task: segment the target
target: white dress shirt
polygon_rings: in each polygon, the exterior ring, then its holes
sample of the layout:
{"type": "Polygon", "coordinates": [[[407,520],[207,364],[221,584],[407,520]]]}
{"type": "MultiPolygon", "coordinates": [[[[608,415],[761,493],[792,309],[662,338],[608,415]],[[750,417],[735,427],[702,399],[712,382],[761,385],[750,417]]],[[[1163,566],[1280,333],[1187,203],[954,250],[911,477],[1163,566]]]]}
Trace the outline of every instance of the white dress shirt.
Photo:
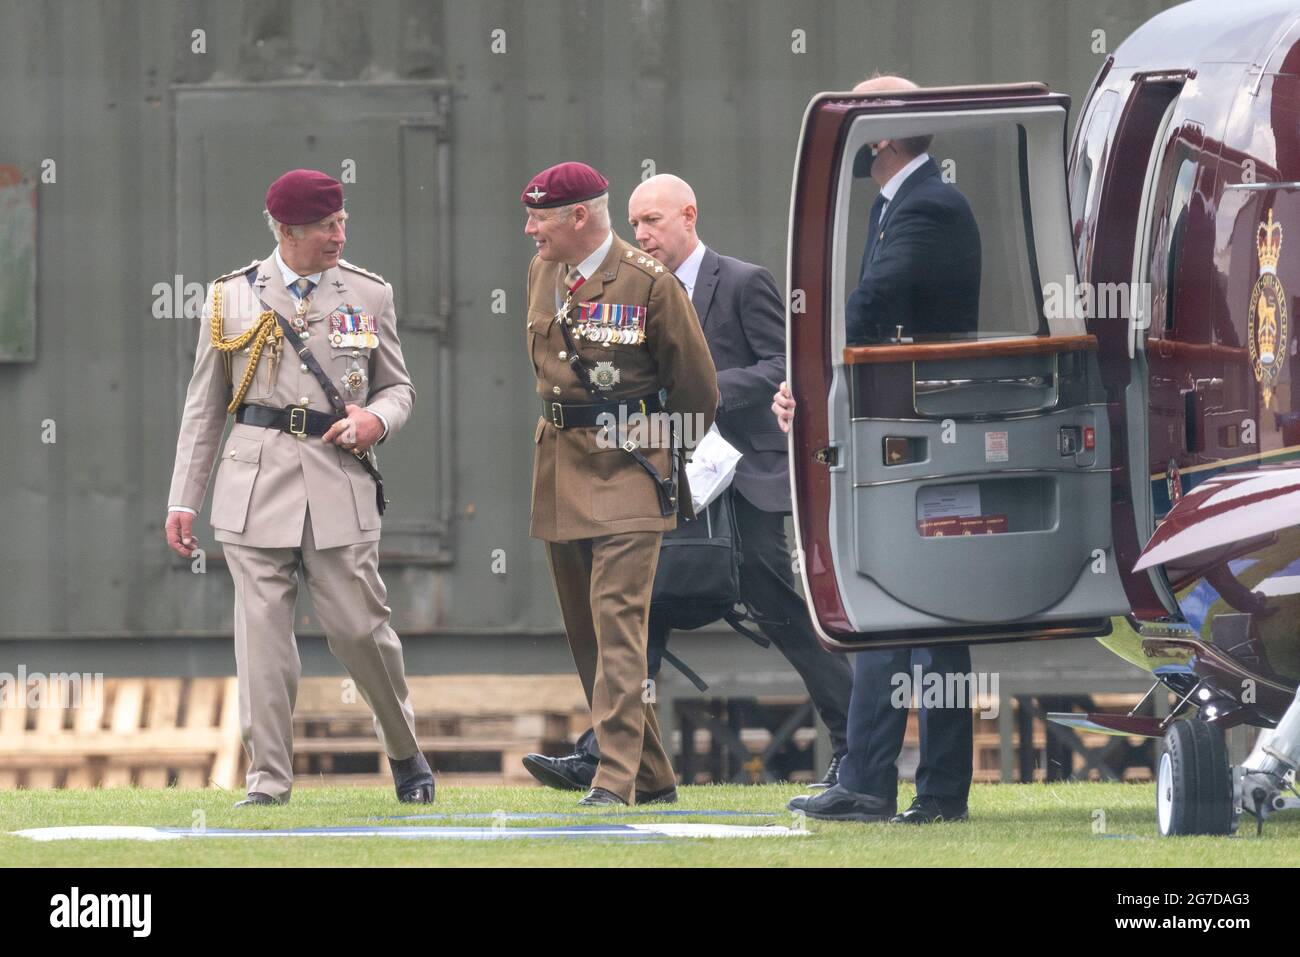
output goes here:
{"type": "Polygon", "coordinates": [[[608,253],[613,243],[614,233],[610,231],[601,245],[590,255],[577,266],[584,280],[590,279],[608,253]]]}
{"type": "Polygon", "coordinates": [[[928,153],[924,152],[914,158],[890,178],[880,191],[880,195],[884,197],[885,202],[881,209],[881,221],[883,221],[885,212],[903,183],[909,176],[927,162],[930,158],[928,153]]]}
{"type": "Polygon", "coordinates": [[[697,240],[696,246],[675,271],[675,275],[685,286],[688,298],[693,297],[693,291],[697,281],[699,272],[706,249],[705,243],[697,240]]]}
{"type": "Polygon", "coordinates": [[[294,289],[294,283],[299,279],[306,279],[312,283],[313,288],[318,285],[323,274],[321,271],[310,275],[300,276],[283,261],[278,243],[274,253],[275,261],[282,275],[284,282],[290,293],[296,297],[296,293],[294,289]]]}

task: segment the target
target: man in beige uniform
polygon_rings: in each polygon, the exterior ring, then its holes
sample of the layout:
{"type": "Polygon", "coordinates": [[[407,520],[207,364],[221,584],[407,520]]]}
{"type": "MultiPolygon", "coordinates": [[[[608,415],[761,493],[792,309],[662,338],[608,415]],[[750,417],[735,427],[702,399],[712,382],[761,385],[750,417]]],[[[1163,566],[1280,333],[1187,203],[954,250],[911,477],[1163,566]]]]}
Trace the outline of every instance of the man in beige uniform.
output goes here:
{"type": "Polygon", "coordinates": [[[345,237],[342,185],[322,172],[293,169],[273,183],[266,196],[266,215],[279,244],[271,255],[213,281],[206,303],[177,445],[166,530],[169,546],[187,558],[198,544],[192,533],[228,413],[237,418],[220,456],[210,517],[235,585],[234,633],[243,739],[248,758],[247,798],[237,806],[288,802],[292,785],[292,715],[300,672],[293,622],[300,564],[332,653],[344,665],[373,711],[376,730],[388,753],[400,801],[426,803],[433,801],[433,775],[417,743],[399,639],[390,626],[385,587],[377,571],[383,496],[369,447],[403,427],[416,399],[396,333],[392,288],[383,278],[340,259],[345,237]],[[326,390],[312,367],[313,360],[333,388],[326,390]]]}
{"type": "Polygon", "coordinates": [[[690,433],[699,439],[712,422],[718,398],[715,368],[691,302],[672,272],[610,232],[607,179],[581,163],[564,163],[536,175],[522,192],[528,212],[525,233],[535,240],[537,255],[529,266],[527,339],[544,412],[536,427],[531,536],[545,540],[570,647],[588,700],[601,757],[590,791],[579,803],[589,805],[675,801],[675,775],[664,749],[647,686],[646,649],[649,604],[662,533],[675,527],[677,513],[694,517],[682,459],[664,442],[643,441],[660,430],[644,427],[638,442],[635,416],[666,412],[695,417],[690,433]],[[603,415],[630,423],[627,430],[610,430],[603,415]]]}

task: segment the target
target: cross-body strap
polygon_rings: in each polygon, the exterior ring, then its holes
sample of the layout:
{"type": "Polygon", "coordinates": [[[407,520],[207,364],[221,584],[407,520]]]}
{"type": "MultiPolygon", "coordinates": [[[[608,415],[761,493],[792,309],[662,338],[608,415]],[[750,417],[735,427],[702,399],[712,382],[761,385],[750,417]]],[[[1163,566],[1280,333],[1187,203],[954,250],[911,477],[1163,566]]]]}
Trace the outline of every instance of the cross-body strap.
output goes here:
{"type": "MultiPolygon", "coordinates": [[[[339,419],[346,418],[346,404],[341,395],[306,343],[285,317],[265,303],[254,287],[250,272],[250,286],[263,309],[272,313],[284,334],[284,341],[295,344],[295,349],[301,361],[315,377],[339,419]]],[[[369,451],[361,452],[350,450],[375,482],[378,512],[383,515],[387,501],[384,495],[382,477],[369,451]]]]}
{"type": "MultiPolygon", "coordinates": [[[[662,516],[667,517],[676,513],[678,509],[676,476],[681,452],[670,422],[671,447],[669,473],[667,477],[660,476],[656,468],[632,441],[624,439],[622,434],[617,435],[618,443],[654,481],[662,516]]],[[[572,304],[573,289],[558,310],[555,319],[565,343],[570,368],[581,386],[591,395],[598,395],[598,388],[590,374],[590,367],[585,364],[576,347],[568,329],[568,311],[572,304]]]]}

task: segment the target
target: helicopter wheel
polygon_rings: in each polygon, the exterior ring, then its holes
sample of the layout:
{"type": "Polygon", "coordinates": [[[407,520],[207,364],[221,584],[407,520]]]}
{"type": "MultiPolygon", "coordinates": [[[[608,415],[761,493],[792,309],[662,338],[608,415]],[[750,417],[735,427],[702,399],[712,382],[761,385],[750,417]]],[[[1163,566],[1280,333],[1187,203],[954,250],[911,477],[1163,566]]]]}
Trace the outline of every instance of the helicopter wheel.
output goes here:
{"type": "Polygon", "coordinates": [[[1159,829],[1161,836],[1230,834],[1233,830],[1233,808],[1232,781],[1225,740],[1222,731],[1199,720],[1190,719],[1174,722],[1164,737],[1165,746],[1159,762],[1157,778],[1157,812],[1159,829]]]}

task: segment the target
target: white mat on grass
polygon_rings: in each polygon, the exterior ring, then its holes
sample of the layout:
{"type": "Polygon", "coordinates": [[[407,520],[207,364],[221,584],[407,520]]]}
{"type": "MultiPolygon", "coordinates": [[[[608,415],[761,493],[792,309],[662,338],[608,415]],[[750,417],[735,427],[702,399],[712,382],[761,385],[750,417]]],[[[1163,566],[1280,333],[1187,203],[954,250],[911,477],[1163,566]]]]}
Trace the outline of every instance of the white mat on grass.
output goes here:
{"type": "Polygon", "coordinates": [[[300,837],[437,839],[448,840],[490,840],[536,838],[610,838],[628,840],[642,840],[660,838],[737,838],[805,836],[808,832],[780,826],[747,826],[700,823],[665,823],[661,824],[600,824],[553,827],[340,827],[281,829],[226,829],[210,828],[203,830],[133,826],[92,825],[37,828],[14,831],[13,835],[40,841],[69,840],[128,840],[157,841],[193,838],[295,838],[300,837]]]}

